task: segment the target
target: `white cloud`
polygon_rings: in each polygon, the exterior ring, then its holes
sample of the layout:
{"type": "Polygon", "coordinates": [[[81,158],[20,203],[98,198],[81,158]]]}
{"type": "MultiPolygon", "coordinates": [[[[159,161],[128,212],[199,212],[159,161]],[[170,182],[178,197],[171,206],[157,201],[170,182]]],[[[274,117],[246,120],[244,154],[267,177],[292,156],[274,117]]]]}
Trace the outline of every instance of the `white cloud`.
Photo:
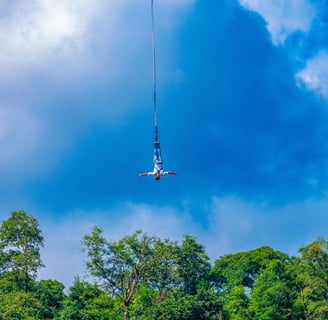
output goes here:
{"type": "MultiPolygon", "coordinates": [[[[77,0],[73,1],[65,0],[54,1],[50,0],[32,0],[28,2],[18,0],[11,6],[11,10],[6,10],[0,17],[0,39],[2,47],[0,54],[0,64],[2,75],[20,70],[24,68],[30,69],[37,68],[43,68],[47,70],[56,70],[58,61],[66,67],[76,64],[76,60],[84,62],[79,67],[88,68],[88,63],[95,67],[94,60],[101,51],[111,48],[110,52],[106,51],[107,59],[112,62],[112,68],[116,67],[118,61],[113,61],[113,55],[117,60],[132,40],[125,43],[126,31],[131,32],[131,25],[138,21],[140,26],[146,18],[140,16],[146,13],[150,23],[150,1],[146,0],[140,2],[113,0],[109,2],[104,0],[96,0],[91,2],[86,0],[77,0]],[[121,49],[117,48],[117,44],[123,47],[121,49]],[[93,48],[94,44],[98,48],[93,48]]],[[[169,16],[165,18],[179,20],[175,12],[182,12],[193,4],[194,0],[173,1],[169,0],[155,4],[158,8],[157,17],[163,16],[161,11],[164,10],[169,16]]],[[[141,27],[140,32],[144,31],[141,27]]]]}
{"type": "MultiPolygon", "coordinates": [[[[319,0],[314,2],[309,0],[269,0],[265,1],[259,0],[239,0],[239,3],[246,8],[256,12],[262,16],[266,22],[267,28],[271,35],[273,43],[277,45],[283,44],[285,41],[293,32],[300,31],[306,34],[312,28],[316,30],[311,33],[322,34],[324,25],[320,20],[322,15],[322,11],[326,8],[326,2],[319,0]]],[[[315,57],[308,60],[304,69],[295,75],[299,85],[304,85],[306,88],[315,92],[328,100],[328,57],[326,49],[317,41],[312,41],[311,45],[313,52],[318,52],[315,57]]],[[[303,60],[302,56],[296,58],[303,60]]],[[[308,39],[309,44],[312,39],[308,39]]]]}
{"type": "MultiPolygon", "coordinates": [[[[116,99],[115,93],[133,86],[140,85],[140,74],[148,75],[151,81],[151,30],[150,1],[146,0],[141,1],[101,0],[90,1],[86,0],[60,0],[56,1],[48,0],[32,0],[28,2],[21,0],[17,0],[9,6],[5,6],[0,17],[0,40],[1,44],[0,59],[0,87],[9,93],[12,87],[23,86],[34,95],[44,97],[51,91],[53,95],[60,95],[62,90],[68,90],[79,97],[81,93],[90,92],[99,88],[99,83],[106,83],[109,90],[114,96],[112,100],[116,99]],[[40,85],[44,91],[40,92],[40,85]]],[[[155,1],[156,9],[156,16],[159,21],[168,21],[166,27],[171,28],[179,21],[182,14],[193,4],[194,0],[173,1],[168,0],[163,2],[155,1]]],[[[172,77],[181,76],[175,65],[172,51],[172,58],[161,62],[172,64],[163,66],[163,70],[172,77]]],[[[127,111],[132,110],[131,106],[127,107],[115,105],[115,110],[122,110],[127,111]]],[[[175,45],[172,41],[168,49],[175,45]]]]}
{"type": "Polygon", "coordinates": [[[328,101],[328,52],[324,51],[321,51],[314,57],[308,60],[306,64],[305,68],[296,74],[296,78],[299,84],[305,85],[308,89],[312,90],[323,97],[328,101]]]}
{"type": "Polygon", "coordinates": [[[64,88],[69,85],[72,91],[77,85],[94,81],[95,76],[99,76],[103,61],[98,53],[108,47],[107,41],[114,47],[115,40],[119,37],[116,30],[120,30],[122,26],[117,25],[117,17],[126,14],[118,1],[112,1],[108,4],[102,0],[89,1],[85,0],[78,0],[74,1],[64,0],[53,1],[49,0],[33,0],[28,3],[22,0],[17,0],[10,10],[0,17],[0,39],[2,46],[0,54],[0,65],[1,71],[0,78],[6,87],[16,85],[18,80],[24,81],[25,85],[30,84],[28,80],[32,78],[35,83],[41,78],[45,85],[51,83],[54,89],[64,88]],[[96,49],[91,46],[96,43],[96,49]],[[106,21],[102,16],[106,15],[106,21]]]}
{"type": "Polygon", "coordinates": [[[23,67],[26,68],[34,68],[36,65],[43,66],[48,63],[53,63],[53,59],[57,56],[61,56],[68,46],[78,46],[86,26],[73,9],[69,6],[67,1],[34,0],[28,3],[21,1],[17,1],[10,15],[3,17],[0,21],[0,40],[2,44],[2,48],[0,56],[0,63],[1,69],[10,72],[16,71],[23,67]]]}
{"type": "Polygon", "coordinates": [[[267,24],[267,28],[271,35],[273,43],[277,45],[282,44],[290,34],[296,31],[301,31],[306,33],[310,28],[316,13],[311,1],[307,0],[264,0],[239,0],[239,3],[247,9],[258,12],[265,20],[267,24]]]}

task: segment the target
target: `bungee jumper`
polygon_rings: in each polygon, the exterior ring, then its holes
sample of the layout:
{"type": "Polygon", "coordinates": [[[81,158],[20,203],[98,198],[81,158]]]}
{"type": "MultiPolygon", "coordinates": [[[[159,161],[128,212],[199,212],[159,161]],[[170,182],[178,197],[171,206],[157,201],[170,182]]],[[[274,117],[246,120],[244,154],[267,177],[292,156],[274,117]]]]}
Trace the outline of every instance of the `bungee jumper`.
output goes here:
{"type": "Polygon", "coordinates": [[[163,164],[161,156],[160,143],[158,142],[154,142],[154,169],[152,172],[140,173],[139,176],[154,176],[156,180],[159,180],[161,176],[164,176],[170,174],[174,174],[175,176],[176,172],[174,171],[164,171],[163,168],[163,164]]]}
{"type": "Polygon", "coordinates": [[[152,172],[139,173],[139,177],[146,176],[154,176],[157,181],[163,176],[171,174],[176,174],[176,171],[163,171],[163,163],[161,154],[160,143],[158,140],[158,131],[157,116],[156,93],[156,67],[155,44],[154,21],[154,7],[153,0],[151,0],[152,23],[152,33],[153,65],[153,94],[154,116],[155,138],[154,144],[153,142],[154,148],[154,158],[153,160],[154,168],[152,172]]]}

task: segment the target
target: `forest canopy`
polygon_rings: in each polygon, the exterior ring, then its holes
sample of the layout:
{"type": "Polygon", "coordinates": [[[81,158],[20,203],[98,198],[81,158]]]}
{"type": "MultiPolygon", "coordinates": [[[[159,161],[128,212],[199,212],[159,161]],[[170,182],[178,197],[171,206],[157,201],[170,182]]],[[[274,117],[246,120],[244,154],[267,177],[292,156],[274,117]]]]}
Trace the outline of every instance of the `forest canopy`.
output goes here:
{"type": "Polygon", "coordinates": [[[74,281],[68,289],[59,281],[54,279],[38,279],[38,271],[44,267],[40,253],[44,240],[39,223],[34,217],[23,211],[13,211],[8,219],[2,221],[0,229],[0,319],[91,319],[95,320],[116,319],[141,319],[158,320],[199,319],[246,320],[250,319],[269,320],[328,319],[328,240],[320,237],[309,244],[300,248],[298,257],[292,256],[267,246],[244,252],[223,255],[211,263],[205,248],[193,235],[185,235],[181,243],[147,234],[139,230],[116,241],[112,241],[104,237],[104,230],[97,225],[83,237],[81,246],[86,258],[85,268],[89,278],[82,279],[77,274],[74,281]]]}

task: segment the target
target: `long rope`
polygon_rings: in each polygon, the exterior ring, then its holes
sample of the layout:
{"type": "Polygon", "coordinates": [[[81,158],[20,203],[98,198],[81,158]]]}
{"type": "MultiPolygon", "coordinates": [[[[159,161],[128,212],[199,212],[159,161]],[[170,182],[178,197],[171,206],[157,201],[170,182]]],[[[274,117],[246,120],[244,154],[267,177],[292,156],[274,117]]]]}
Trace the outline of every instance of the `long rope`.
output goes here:
{"type": "Polygon", "coordinates": [[[156,60],[155,41],[155,37],[154,18],[154,2],[155,1],[151,0],[151,4],[152,24],[152,50],[153,70],[153,98],[154,116],[155,136],[155,142],[158,142],[158,133],[157,114],[157,105],[156,86],[156,60]]]}

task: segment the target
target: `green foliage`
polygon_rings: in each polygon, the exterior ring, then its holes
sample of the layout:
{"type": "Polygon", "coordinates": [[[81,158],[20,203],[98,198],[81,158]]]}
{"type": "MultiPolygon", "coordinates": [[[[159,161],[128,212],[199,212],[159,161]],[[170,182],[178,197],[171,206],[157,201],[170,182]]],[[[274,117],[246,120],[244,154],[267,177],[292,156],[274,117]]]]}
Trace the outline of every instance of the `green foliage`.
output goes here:
{"type": "Polygon", "coordinates": [[[215,264],[211,272],[211,278],[215,281],[218,290],[228,290],[232,286],[241,285],[250,289],[254,287],[255,280],[259,274],[266,266],[268,262],[274,259],[285,260],[289,256],[279,251],[275,251],[271,248],[266,246],[246,252],[242,252],[234,254],[228,254],[215,261],[215,264]]]}
{"type": "Polygon", "coordinates": [[[3,273],[9,271],[15,271],[15,275],[19,277],[20,286],[24,286],[26,292],[29,290],[28,285],[29,279],[37,277],[37,272],[43,265],[40,255],[40,248],[43,247],[43,238],[37,220],[23,211],[16,211],[11,214],[10,218],[2,222],[0,229],[0,239],[1,257],[2,261],[0,265],[3,273]]]}
{"type": "Polygon", "coordinates": [[[229,319],[234,320],[245,320],[250,319],[248,312],[249,297],[247,295],[245,291],[245,288],[241,285],[237,285],[239,286],[235,286],[224,296],[223,301],[224,301],[223,308],[225,312],[225,314],[229,314],[229,319]]]}
{"type": "Polygon", "coordinates": [[[254,250],[225,255],[216,260],[212,267],[203,245],[190,235],[184,237],[181,245],[168,239],[162,240],[138,231],[117,241],[109,241],[104,238],[102,229],[95,227],[90,234],[84,237],[82,244],[88,258],[86,265],[89,274],[96,282],[81,281],[78,276],[65,295],[63,284],[55,280],[37,280],[38,269],[43,266],[40,255],[40,249],[43,245],[43,239],[37,220],[23,211],[16,211],[0,226],[0,319],[69,320],[119,320],[123,319],[146,320],[303,320],[321,320],[328,319],[328,239],[321,238],[300,249],[301,256],[296,258],[266,246],[254,250]]]}
{"type": "Polygon", "coordinates": [[[288,255],[279,251],[275,251],[269,247],[262,247],[251,251],[225,255],[216,261],[211,273],[211,279],[221,297],[223,304],[223,313],[227,319],[259,319],[263,320],[268,319],[293,319],[291,318],[285,318],[284,313],[289,316],[293,314],[294,296],[293,297],[288,289],[293,287],[292,283],[293,279],[289,277],[287,271],[289,263],[289,259],[288,255]]]}
{"type": "Polygon", "coordinates": [[[203,279],[206,279],[209,274],[211,267],[208,256],[203,245],[196,242],[196,239],[189,235],[186,235],[181,246],[178,251],[177,260],[177,269],[179,277],[183,290],[187,294],[195,294],[197,291],[197,287],[203,279]]]}
{"type": "Polygon", "coordinates": [[[121,300],[125,319],[129,319],[129,307],[130,303],[141,283],[146,276],[147,264],[151,257],[155,239],[145,234],[141,234],[141,231],[137,231],[133,235],[124,237],[120,240],[116,242],[110,242],[103,238],[101,229],[95,226],[92,233],[84,237],[83,244],[83,248],[87,253],[89,260],[86,265],[91,275],[97,278],[105,289],[112,297],[116,296],[121,300]]]}
{"type": "Polygon", "coordinates": [[[38,317],[38,312],[42,306],[39,300],[34,296],[36,295],[27,292],[17,291],[19,292],[4,293],[0,293],[0,319],[9,320],[25,320],[44,319],[38,317]]]}
{"type": "Polygon", "coordinates": [[[14,211],[7,220],[3,221],[0,230],[0,264],[1,268],[0,281],[0,319],[53,319],[60,307],[60,301],[63,300],[63,285],[56,281],[44,281],[36,282],[37,271],[43,266],[40,255],[40,249],[43,245],[43,238],[37,220],[23,211],[14,211]]]}
{"type": "Polygon", "coordinates": [[[185,294],[180,291],[178,292],[170,293],[167,297],[158,304],[152,306],[145,311],[145,319],[150,320],[178,320],[182,319],[187,320],[217,319],[217,315],[219,314],[219,307],[215,293],[212,291],[204,291],[194,295],[185,294]]]}
{"type": "Polygon", "coordinates": [[[178,285],[179,279],[177,269],[177,263],[179,248],[178,244],[167,239],[163,241],[156,238],[154,242],[154,245],[151,258],[145,267],[146,280],[147,284],[150,288],[154,288],[158,293],[157,299],[161,300],[165,295],[169,291],[178,285]]]}
{"type": "Polygon", "coordinates": [[[297,276],[298,283],[300,290],[300,295],[299,300],[303,307],[306,319],[328,319],[328,240],[323,238],[318,238],[317,240],[308,245],[300,248],[301,256],[299,260],[299,268],[297,276]]]}
{"type": "Polygon", "coordinates": [[[120,319],[115,306],[115,301],[112,299],[102,290],[97,285],[82,281],[77,277],[74,282],[74,283],[69,289],[69,293],[67,299],[64,301],[62,310],[60,313],[60,319],[65,320],[91,320],[95,319],[99,320],[116,319],[120,319]]]}
{"type": "MultiPolygon", "coordinates": [[[[139,231],[130,236],[126,236],[117,242],[109,242],[102,235],[103,231],[96,226],[90,235],[84,236],[83,246],[89,258],[87,267],[91,275],[96,277],[106,291],[113,297],[118,297],[121,301],[125,319],[127,319],[132,315],[139,315],[148,308],[154,312],[168,312],[168,307],[172,308],[172,314],[184,313],[196,318],[202,319],[200,315],[200,306],[202,302],[196,299],[198,288],[202,286],[203,282],[208,282],[208,277],[211,266],[203,245],[199,244],[195,239],[189,235],[185,236],[181,246],[168,240],[161,241],[160,239],[143,234],[139,231]],[[147,292],[148,296],[141,299],[140,292],[147,292]],[[182,297],[180,303],[176,305],[178,297],[182,297]],[[185,303],[192,301],[189,306],[185,303]]],[[[156,314],[155,318],[160,316],[156,314]]]]}
{"type": "Polygon", "coordinates": [[[11,271],[4,272],[1,278],[0,276],[0,291],[4,293],[10,293],[15,291],[19,291],[32,292],[35,290],[36,283],[34,278],[27,276],[20,270],[11,270],[11,271]]]}
{"type": "Polygon", "coordinates": [[[56,318],[62,306],[65,296],[63,291],[65,286],[60,282],[56,280],[42,280],[37,284],[36,291],[36,295],[42,306],[38,312],[38,316],[42,319],[52,319],[56,318]]]}
{"type": "Polygon", "coordinates": [[[280,320],[295,319],[296,314],[293,307],[295,299],[295,283],[293,278],[288,271],[288,263],[278,259],[274,259],[269,261],[266,267],[257,278],[252,292],[250,304],[250,310],[254,318],[261,320],[280,320]]]}

